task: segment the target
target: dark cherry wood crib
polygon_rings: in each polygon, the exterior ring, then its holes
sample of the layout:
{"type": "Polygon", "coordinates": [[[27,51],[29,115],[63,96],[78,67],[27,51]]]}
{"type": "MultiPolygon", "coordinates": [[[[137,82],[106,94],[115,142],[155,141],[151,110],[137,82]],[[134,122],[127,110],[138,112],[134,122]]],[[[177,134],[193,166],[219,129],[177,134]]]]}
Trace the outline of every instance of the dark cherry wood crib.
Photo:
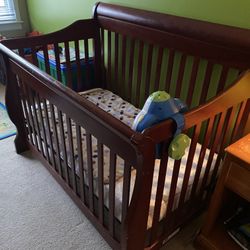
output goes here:
{"type": "Polygon", "coordinates": [[[250,72],[246,71],[250,66],[250,31],[243,29],[141,10],[101,3],[95,6],[93,19],[78,21],[60,31],[37,37],[5,40],[0,44],[1,70],[5,75],[7,84],[6,103],[9,115],[18,130],[15,142],[17,154],[30,149],[42,162],[102,235],[113,249],[158,249],[163,245],[168,237],[205,207],[211,195],[224,155],[223,149],[230,143],[249,131],[250,89],[250,72]],[[138,133],[76,92],[99,88],[110,90],[135,106],[141,108],[149,94],[157,90],[165,90],[173,96],[181,98],[191,108],[185,115],[185,132],[192,138],[184,166],[181,160],[174,161],[171,171],[167,150],[175,130],[175,124],[171,119],[138,133]],[[118,204],[116,199],[117,185],[117,158],[123,159],[123,168],[120,216],[115,216],[118,204]],[[163,156],[157,163],[158,169],[156,174],[155,146],[163,142],[163,156]],[[108,182],[104,183],[104,147],[108,149],[108,182]],[[44,71],[38,68],[38,51],[43,52],[44,71]],[[170,172],[170,183],[168,193],[165,193],[166,179],[170,172]],[[61,61],[60,48],[65,48],[65,62],[61,61]],[[54,52],[54,66],[49,59],[52,47],[54,52]],[[93,141],[97,143],[97,153],[94,160],[93,141]],[[73,129],[76,136],[76,149],[73,143],[73,129]],[[72,63],[70,52],[73,48],[75,55],[72,63]],[[86,152],[82,152],[82,143],[86,143],[86,152]],[[132,173],[136,177],[131,187],[132,173]],[[61,82],[63,77],[67,78],[63,86],[61,82]],[[93,173],[95,163],[97,175],[93,173]],[[162,206],[166,208],[161,216],[162,206]],[[155,200],[151,201],[153,191],[155,200]],[[80,54],[84,50],[84,59],[80,54]],[[76,161],[79,167],[76,172],[76,161]],[[158,179],[155,184],[155,173],[158,179]],[[180,174],[182,179],[179,186],[180,174]]]}

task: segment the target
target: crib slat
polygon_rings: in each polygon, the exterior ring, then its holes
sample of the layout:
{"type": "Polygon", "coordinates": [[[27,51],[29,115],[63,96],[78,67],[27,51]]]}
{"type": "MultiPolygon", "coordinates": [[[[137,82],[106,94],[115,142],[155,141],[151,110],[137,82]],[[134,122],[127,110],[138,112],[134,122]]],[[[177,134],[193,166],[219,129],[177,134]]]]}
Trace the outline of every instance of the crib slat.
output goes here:
{"type": "MultiPolygon", "coordinates": [[[[54,106],[50,103],[49,104],[49,108],[51,116],[52,127],[53,131],[55,145],[55,149],[57,158],[58,166],[58,170],[61,177],[63,178],[62,167],[60,152],[60,149],[58,136],[58,132],[56,123],[55,114],[54,106]]],[[[47,104],[46,106],[45,106],[47,111],[47,109],[47,104]]],[[[52,154],[54,155],[54,153],[52,150],[52,154]]],[[[46,114],[47,112],[46,110],[46,114]]]]}
{"type": "Polygon", "coordinates": [[[170,186],[170,190],[168,198],[167,213],[166,211],[165,222],[165,226],[164,230],[166,230],[166,226],[169,216],[171,216],[171,212],[172,212],[175,200],[175,196],[176,192],[177,183],[179,175],[180,168],[181,162],[181,160],[175,160],[174,166],[172,174],[171,182],[170,186]]]}
{"type": "Polygon", "coordinates": [[[115,33],[115,38],[113,39],[115,39],[114,43],[115,41],[114,47],[115,45],[114,52],[114,74],[115,88],[117,92],[118,94],[119,92],[119,81],[118,74],[119,76],[118,72],[119,56],[118,54],[119,52],[118,48],[119,44],[119,37],[118,33],[115,33]]]}
{"type": "Polygon", "coordinates": [[[212,147],[211,147],[208,159],[204,176],[202,180],[201,189],[203,191],[205,190],[207,181],[210,171],[214,155],[216,148],[219,143],[219,142],[221,135],[223,126],[223,122],[225,118],[226,114],[226,112],[221,113],[223,114],[219,114],[219,120],[215,126],[214,128],[215,130],[215,134],[213,140],[214,141],[210,141],[210,146],[212,143],[212,147]]]}
{"type": "MultiPolygon", "coordinates": [[[[157,184],[157,190],[156,194],[154,210],[152,226],[151,232],[151,236],[150,240],[151,244],[153,243],[157,236],[158,230],[159,220],[160,216],[160,212],[162,203],[164,188],[165,184],[165,180],[167,171],[168,159],[168,155],[169,154],[165,153],[162,158],[160,164],[159,174],[157,184]]],[[[164,152],[166,152],[166,145],[163,146],[165,147],[164,152]]]]}
{"type": "Polygon", "coordinates": [[[27,91],[28,99],[30,100],[30,104],[33,108],[30,107],[31,115],[32,115],[34,119],[33,118],[34,124],[34,128],[33,126],[35,136],[37,139],[38,143],[37,147],[38,151],[40,151],[43,155],[44,157],[44,153],[43,150],[41,137],[39,125],[37,116],[35,102],[33,93],[30,92],[34,90],[32,90],[28,87],[27,86],[27,91]]]}
{"type": "Polygon", "coordinates": [[[126,36],[122,36],[122,52],[121,61],[122,67],[121,71],[122,79],[121,85],[122,83],[121,90],[121,96],[124,97],[125,97],[126,84],[125,79],[126,78],[125,75],[126,61],[127,63],[126,52],[127,44],[127,40],[126,36]]]}
{"type": "Polygon", "coordinates": [[[57,79],[58,81],[62,81],[61,70],[60,58],[60,54],[59,47],[57,43],[55,43],[54,46],[55,57],[56,65],[57,79]]]}
{"type": "Polygon", "coordinates": [[[175,160],[174,166],[172,174],[170,189],[170,191],[168,201],[166,216],[167,219],[169,215],[169,213],[170,215],[173,209],[175,198],[177,184],[179,173],[181,162],[181,160],[175,160]]]}
{"type": "Polygon", "coordinates": [[[81,72],[81,64],[80,57],[79,42],[80,41],[76,40],[74,41],[75,49],[75,56],[77,76],[77,83],[76,90],[78,91],[82,90],[82,86],[81,79],[82,79],[81,72]]]}
{"type": "Polygon", "coordinates": [[[195,174],[194,180],[191,191],[191,199],[195,196],[197,187],[199,183],[201,171],[202,171],[202,167],[204,159],[209,142],[211,132],[213,127],[215,123],[215,117],[212,118],[207,121],[207,125],[204,131],[204,136],[205,136],[199,155],[198,163],[197,164],[197,168],[195,174]]]}
{"type": "Polygon", "coordinates": [[[103,88],[107,88],[106,75],[106,70],[105,65],[104,54],[106,43],[106,41],[104,35],[104,29],[102,28],[100,29],[101,37],[101,67],[102,67],[101,69],[103,74],[102,77],[103,88]]]}
{"type": "Polygon", "coordinates": [[[211,183],[214,181],[217,175],[218,170],[220,163],[221,160],[223,156],[223,151],[225,147],[226,143],[226,135],[229,131],[229,125],[232,124],[234,116],[234,112],[232,112],[233,108],[230,108],[226,111],[226,115],[225,120],[223,124],[221,140],[221,142],[219,145],[218,150],[218,154],[215,165],[212,175],[211,179],[211,183]]]}
{"type": "Polygon", "coordinates": [[[23,48],[19,48],[18,50],[18,54],[22,57],[24,58],[25,55],[24,50],[23,48]]]}
{"type": "Polygon", "coordinates": [[[47,137],[45,131],[44,121],[42,113],[41,105],[41,101],[39,95],[40,94],[37,94],[37,98],[38,114],[41,126],[41,130],[44,144],[45,155],[46,159],[50,162],[48,149],[48,144],[47,137]]]}
{"type": "Polygon", "coordinates": [[[175,52],[174,49],[170,48],[169,50],[168,61],[167,71],[165,83],[165,91],[168,92],[169,92],[171,81],[173,67],[174,59],[175,52]]]}
{"type": "Polygon", "coordinates": [[[65,136],[64,132],[65,133],[63,125],[64,124],[62,112],[58,108],[57,111],[59,124],[60,138],[61,139],[60,142],[62,154],[63,160],[63,165],[65,173],[65,179],[67,184],[69,185],[69,180],[68,163],[67,153],[66,150],[65,136]]]}
{"type": "Polygon", "coordinates": [[[131,167],[125,160],[124,169],[124,178],[123,186],[122,203],[122,223],[124,223],[125,217],[127,213],[128,205],[129,207],[130,190],[131,171],[131,167]]]}
{"type": "Polygon", "coordinates": [[[36,52],[36,48],[35,47],[31,47],[32,61],[32,62],[36,67],[38,64],[37,56],[36,52]]]}
{"type": "Polygon", "coordinates": [[[109,187],[109,231],[112,237],[114,237],[114,229],[115,231],[114,224],[114,220],[115,202],[115,186],[116,168],[116,156],[111,150],[110,153],[110,164],[109,187]]]}
{"type": "Polygon", "coordinates": [[[177,82],[175,94],[175,97],[180,97],[181,90],[182,84],[184,73],[186,61],[187,56],[185,55],[187,54],[182,54],[180,64],[178,72],[179,71],[177,82]]]}
{"type": "Polygon", "coordinates": [[[240,107],[240,109],[237,116],[234,126],[232,133],[232,140],[230,141],[235,141],[236,139],[240,139],[238,138],[237,137],[237,131],[239,126],[242,122],[242,118],[245,110],[245,108],[247,104],[246,100],[245,102],[241,103],[239,109],[240,107]]]}
{"type": "Polygon", "coordinates": [[[31,143],[34,145],[36,145],[36,142],[33,135],[32,130],[32,122],[30,114],[27,108],[27,106],[29,106],[26,93],[25,89],[24,84],[21,79],[19,79],[19,83],[20,85],[21,91],[23,94],[23,102],[24,112],[26,119],[27,124],[28,126],[28,130],[30,138],[31,143]]]}
{"type": "Polygon", "coordinates": [[[85,82],[89,89],[90,87],[90,72],[89,57],[89,43],[88,39],[84,39],[84,49],[85,61],[84,59],[85,65],[85,82]]]}
{"type": "Polygon", "coordinates": [[[196,150],[196,148],[199,137],[201,127],[201,123],[200,123],[196,125],[194,129],[194,135],[192,136],[191,143],[187,160],[184,176],[182,187],[180,195],[179,203],[179,207],[182,207],[185,201],[188,185],[190,175],[192,167],[194,157],[196,150]]]}
{"type": "Polygon", "coordinates": [[[111,64],[111,33],[108,29],[108,64],[107,73],[107,77],[108,85],[112,87],[113,83],[112,84],[112,79],[111,74],[112,76],[111,69],[112,65],[111,64]]]}
{"type": "Polygon", "coordinates": [[[145,101],[148,97],[149,96],[150,84],[151,73],[152,63],[153,46],[154,45],[150,44],[148,50],[147,66],[146,75],[145,90],[144,99],[145,101]]]}
{"type": "Polygon", "coordinates": [[[72,183],[73,189],[75,193],[77,192],[76,187],[76,176],[75,165],[74,150],[73,143],[72,128],[72,124],[71,119],[67,116],[66,115],[66,120],[68,136],[69,149],[70,153],[70,157],[71,171],[72,183]]]}
{"type": "Polygon", "coordinates": [[[47,45],[46,45],[42,47],[44,57],[45,69],[47,74],[50,74],[50,65],[49,61],[48,50],[47,45]]]}
{"type": "Polygon", "coordinates": [[[204,103],[206,101],[209,87],[212,74],[213,68],[213,63],[209,61],[208,62],[206,68],[206,70],[204,80],[202,87],[202,91],[200,97],[199,104],[204,103]]]}
{"type": "Polygon", "coordinates": [[[132,86],[133,76],[134,62],[134,58],[135,44],[135,40],[132,39],[130,43],[130,49],[129,70],[128,91],[128,99],[130,103],[132,100],[132,86]]]}
{"type": "Polygon", "coordinates": [[[103,195],[104,197],[103,186],[103,169],[104,165],[103,156],[103,144],[102,144],[98,141],[97,147],[98,161],[98,200],[99,216],[99,220],[102,225],[103,225],[104,221],[104,202],[103,195]]]}
{"type": "Polygon", "coordinates": [[[141,94],[140,93],[140,89],[142,77],[142,67],[143,51],[144,45],[142,41],[139,41],[139,49],[138,62],[137,67],[138,71],[137,75],[136,92],[135,96],[136,98],[135,102],[135,106],[138,107],[140,103],[140,98],[141,94]]]}
{"type": "Polygon", "coordinates": [[[70,57],[69,44],[68,42],[64,42],[65,50],[66,67],[67,83],[67,87],[71,88],[72,89],[74,88],[72,78],[72,69],[70,57]]]}
{"type": "Polygon", "coordinates": [[[31,110],[31,104],[29,95],[27,85],[26,87],[25,82],[23,85],[27,100],[28,111],[30,119],[32,132],[34,143],[34,144],[39,152],[39,147],[38,140],[36,134],[36,130],[35,125],[34,118],[33,114],[31,110]]]}
{"type": "Polygon", "coordinates": [[[161,47],[158,48],[157,61],[156,76],[155,82],[154,85],[154,91],[160,90],[159,89],[160,83],[160,77],[162,65],[163,52],[163,48],[161,47]]]}
{"type": "Polygon", "coordinates": [[[92,169],[93,165],[92,154],[93,156],[92,149],[92,142],[91,133],[90,135],[87,131],[86,133],[86,137],[87,151],[87,158],[88,172],[89,190],[89,207],[91,212],[94,213],[94,196],[93,191],[94,193],[93,184],[93,173],[92,169]]]}
{"type": "Polygon", "coordinates": [[[49,142],[49,146],[51,151],[50,156],[51,156],[52,166],[56,169],[55,159],[53,147],[53,143],[51,135],[50,123],[48,113],[47,104],[45,99],[42,99],[43,108],[45,121],[45,125],[47,129],[47,131],[49,142]]]}
{"type": "Polygon", "coordinates": [[[218,93],[220,93],[225,87],[227,77],[229,70],[228,66],[223,66],[222,72],[221,73],[218,87],[217,92],[218,93]]]}
{"type": "Polygon", "coordinates": [[[85,187],[84,174],[84,166],[82,150],[82,144],[81,127],[78,125],[76,125],[76,129],[77,147],[78,158],[79,168],[79,173],[80,183],[79,181],[80,187],[80,197],[83,203],[85,204],[86,198],[85,200],[86,195],[85,194],[85,190],[84,185],[85,187]]]}
{"type": "Polygon", "coordinates": [[[192,101],[192,99],[194,91],[197,75],[200,59],[201,58],[195,57],[194,60],[192,68],[191,76],[190,81],[188,93],[187,100],[186,102],[189,107],[191,107],[192,101]]]}

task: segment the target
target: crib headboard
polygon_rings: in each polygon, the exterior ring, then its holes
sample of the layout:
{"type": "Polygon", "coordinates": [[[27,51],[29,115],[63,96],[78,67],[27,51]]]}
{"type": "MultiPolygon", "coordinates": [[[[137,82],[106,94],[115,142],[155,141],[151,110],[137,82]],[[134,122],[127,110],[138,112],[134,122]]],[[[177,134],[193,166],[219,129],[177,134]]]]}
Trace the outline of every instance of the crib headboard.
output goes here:
{"type": "Polygon", "coordinates": [[[178,97],[187,102],[189,107],[195,107],[209,99],[224,89],[244,70],[250,67],[250,34],[249,30],[169,15],[103,3],[98,3],[94,10],[94,16],[98,21],[101,28],[102,50],[102,59],[106,68],[106,77],[107,87],[122,96],[135,105],[141,107],[150,93],[156,90],[163,89],[172,95],[178,97]]]}

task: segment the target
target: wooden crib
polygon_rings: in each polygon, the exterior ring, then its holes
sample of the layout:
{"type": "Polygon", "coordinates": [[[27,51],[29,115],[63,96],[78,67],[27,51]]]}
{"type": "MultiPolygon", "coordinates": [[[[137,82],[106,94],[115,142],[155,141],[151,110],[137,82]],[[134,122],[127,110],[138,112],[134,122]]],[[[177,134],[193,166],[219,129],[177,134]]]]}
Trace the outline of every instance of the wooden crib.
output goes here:
{"type": "Polygon", "coordinates": [[[98,3],[95,7],[92,19],[78,21],[60,31],[43,36],[1,41],[0,45],[1,63],[1,71],[7,81],[6,103],[9,115],[18,130],[15,142],[17,154],[30,149],[43,163],[110,245],[113,249],[158,249],[165,243],[168,237],[205,207],[211,195],[224,155],[223,149],[230,143],[249,131],[250,89],[250,72],[245,72],[250,66],[250,31],[232,27],[163,14],[102,3],[98,3]],[[175,97],[180,97],[190,108],[185,115],[185,132],[191,137],[191,144],[187,152],[185,164],[180,160],[170,162],[167,149],[175,130],[175,123],[171,120],[167,120],[140,133],[135,131],[76,92],[100,88],[111,91],[136,107],[141,108],[149,94],[157,90],[165,90],[175,97]],[[163,157],[158,162],[156,173],[155,146],[163,142],[163,157]],[[104,148],[108,149],[108,176],[108,183],[104,182],[104,148]],[[118,159],[123,162],[122,183],[117,181],[117,165],[118,159]],[[45,72],[38,68],[38,51],[42,51],[45,72]],[[64,47],[65,55],[64,69],[61,67],[60,47],[64,47]],[[48,58],[53,47],[55,65],[53,69],[48,58]],[[117,212],[118,203],[116,194],[119,183],[121,191],[118,217],[117,212]],[[171,176],[167,193],[165,189],[167,176],[171,176]],[[72,48],[75,54],[73,63],[70,54],[72,48]],[[93,147],[94,140],[96,142],[95,157],[93,147]],[[81,152],[84,144],[86,143],[85,152],[81,152]],[[62,77],[67,78],[63,86],[62,77]],[[54,77],[50,76],[54,69],[54,77]],[[83,50],[85,55],[81,56],[83,50]]]}

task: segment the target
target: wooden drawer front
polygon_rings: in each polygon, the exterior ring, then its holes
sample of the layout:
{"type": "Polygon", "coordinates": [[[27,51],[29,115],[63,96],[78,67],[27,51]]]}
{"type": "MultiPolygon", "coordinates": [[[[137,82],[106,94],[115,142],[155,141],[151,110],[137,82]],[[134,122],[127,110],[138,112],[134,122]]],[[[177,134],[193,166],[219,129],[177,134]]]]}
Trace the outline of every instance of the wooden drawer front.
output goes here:
{"type": "Polygon", "coordinates": [[[244,198],[250,202],[250,171],[239,165],[235,163],[231,163],[231,164],[226,181],[225,185],[231,190],[238,194],[243,198],[244,198]]]}

